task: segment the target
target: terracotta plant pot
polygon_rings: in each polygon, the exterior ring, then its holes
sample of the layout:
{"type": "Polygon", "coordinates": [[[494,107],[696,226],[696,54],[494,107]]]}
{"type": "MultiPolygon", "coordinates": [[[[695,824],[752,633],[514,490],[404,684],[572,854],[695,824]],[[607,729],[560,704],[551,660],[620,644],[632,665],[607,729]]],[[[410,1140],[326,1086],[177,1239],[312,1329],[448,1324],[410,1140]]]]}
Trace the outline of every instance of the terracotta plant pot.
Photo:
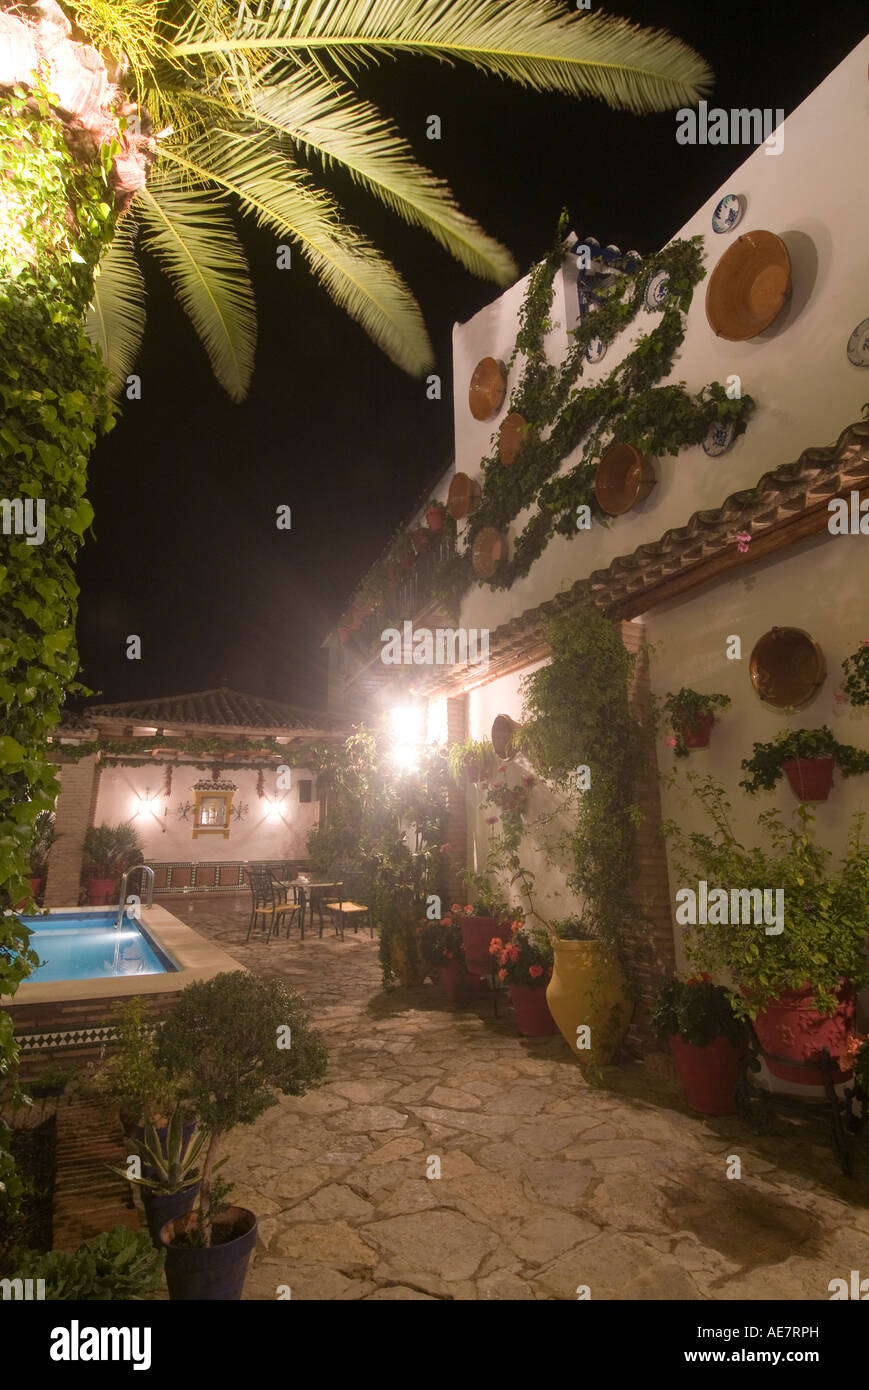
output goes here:
{"type": "Polygon", "coordinates": [[[624,514],[643,501],[651,491],[656,481],[654,470],[648,460],[629,444],[614,444],[603,455],[597,467],[595,481],[595,497],[600,507],[611,516],[618,516],[624,514]]]}
{"type": "MultiPolygon", "coordinates": [[[[837,993],[840,1005],[832,1016],[822,1015],[810,1006],[811,992],[808,988],[798,991],[787,991],[760,1013],[754,1021],[756,1034],[763,1050],[777,1057],[802,1063],[814,1061],[825,1047],[835,1062],[843,1052],[856,1027],[856,996],[850,985],[844,984],[837,993]]],[[[766,1064],[772,1074],[780,1079],[801,1085],[822,1086],[824,1078],[821,1069],[809,1068],[804,1070],[765,1058],[766,1064]]],[[[847,1080],[852,1074],[851,1070],[842,1072],[837,1065],[831,1078],[834,1084],[847,1080]]]]}
{"type": "Polygon", "coordinates": [[[718,1037],[705,1046],[692,1045],[683,1040],[679,1033],[669,1036],[669,1045],[688,1105],[697,1112],[714,1117],[736,1114],[735,1093],[740,1064],[747,1051],[747,1046],[736,1048],[726,1037],[718,1037]]]}
{"type": "Polygon", "coordinates": [[[500,410],[506,394],[507,380],[504,363],[492,357],[485,357],[477,364],[472,375],[469,387],[469,409],[475,420],[482,421],[488,420],[500,410]]]}
{"type": "Polygon", "coordinates": [[[494,527],[486,527],[481,530],[474,539],[472,550],[472,563],[475,574],[480,578],[485,579],[491,578],[503,563],[507,555],[507,540],[505,535],[494,527]]]}
{"type": "Polygon", "coordinates": [[[826,801],[832,788],[834,765],[834,758],[827,756],[812,759],[801,758],[784,761],[782,766],[791,787],[800,801],[805,802],[826,801]]]}
{"type": "Polygon", "coordinates": [[[440,982],[449,1003],[458,1007],[465,1007],[476,994],[478,981],[476,977],[472,976],[463,962],[459,960],[452,960],[440,966],[440,982]]]}
{"type": "Polygon", "coordinates": [[[705,748],[709,746],[711,733],[716,717],[710,712],[697,717],[693,723],[689,724],[683,720],[679,720],[679,726],[681,739],[686,748],[705,748]]]}
{"type": "Polygon", "coordinates": [[[425,516],[427,525],[432,532],[440,532],[443,528],[443,515],[440,509],[436,507],[431,507],[426,510],[425,516]]]}
{"type": "Polygon", "coordinates": [[[504,938],[505,933],[509,936],[509,928],[492,917],[469,917],[461,918],[461,929],[467,969],[472,975],[483,976],[491,974],[494,967],[493,958],[489,950],[490,943],[493,938],[504,938]]]}
{"type": "Polygon", "coordinates": [[[506,467],[510,467],[515,460],[526,435],[530,428],[528,421],[518,412],[511,412],[505,419],[500,427],[498,449],[500,462],[506,467]]]}
{"type": "Polygon", "coordinates": [[[621,1044],[633,1014],[634,1006],[628,994],[627,985],[620,963],[611,950],[599,941],[555,941],[554,946],[554,969],[546,992],[549,1009],[560,1031],[578,1060],[602,1066],[610,1062],[621,1044]],[[589,1029],[588,1047],[578,1046],[583,1040],[577,1030],[584,1025],[589,1029]]]}
{"type": "Polygon", "coordinates": [[[741,235],[720,258],[711,275],[706,293],[706,311],[708,322],[717,335],[729,341],[744,341],[755,337],[770,325],[784,306],[791,289],[791,265],[787,247],[779,237],[769,231],[759,230],[741,235]]]}
{"type": "Polygon", "coordinates": [[[120,880],[118,877],[106,878],[91,876],[86,879],[88,901],[90,905],[107,905],[114,902],[117,898],[120,880]]]}
{"type": "Polygon", "coordinates": [[[463,519],[479,507],[482,497],[480,484],[465,473],[457,472],[453,477],[450,483],[446,507],[453,519],[458,521],[463,519]]]}
{"type": "Polygon", "coordinates": [[[519,730],[520,726],[509,716],[499,714],[493,722],[490,735],[492,744],[496,754],[503,761],[509,760],[514,754],[513,742],[515,733],[519,730]]]}
{"type": "Polygon", "coordinates": [[[510,984],[509,992],[520,1034],[527,1037],[540,1037],[554,1035],[558,1030],[547,1003],[545,986],[521,986],[510,984]]]}
{"type": "Polygon", "coordinates": [[[166,1224],[160,1232],[161,1244],[166,1247],[165,1273],[171,1301],[240,1301],[250,1257],[257,1240],[257,1223],[255,1215],[247,1209],[231,1205],[214,1219],[215,1229],[239,1227],[239,1233],[231,1240],[204,1248],[172,1245],[173,1238],[194,1228],[197,1218],[193,1212],[178,1217],[166,1224]]]}
{"type": "Polygon", "coordinates": [[[40,877],[30,877],[29,881],[32,894],[33,894],[34,898],[38,898],[42,891],[43,883],[43,879],[40,877]]]}

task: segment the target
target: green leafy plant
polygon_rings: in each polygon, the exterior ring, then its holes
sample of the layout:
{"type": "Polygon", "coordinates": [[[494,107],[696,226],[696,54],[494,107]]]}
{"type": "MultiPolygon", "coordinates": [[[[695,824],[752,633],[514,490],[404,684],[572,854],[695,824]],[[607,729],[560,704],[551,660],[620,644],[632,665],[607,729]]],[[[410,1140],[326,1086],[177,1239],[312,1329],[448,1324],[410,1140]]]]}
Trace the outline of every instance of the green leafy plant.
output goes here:
{"type": "Polygon", "coordinates": [[[465,957],[460,922],[461,909],[454,905],[451,912],[439,920],[424,920],[419,931],[420,947],[423,960],[432,968],[439,968],[454,961],[465,964],[465,957]]]}
{"type": "Polygon", "coordinates": [[[858,991],[869,978],[865,943],[869,926],[869,850],[864,842],[862,813],[853,817],[845,851],[835,867],[832,852],[818,845],[814,838],[814,816],[805,804],[796,807],[788,825],[774,808],[758,816],[759,842],[748,848],[736,839],[730,825],[731,807],[722,787],[713,780],[688,773],[691,824],[696,823],[696,807],[705,814],[711,829],[685,831],[671,818],[662,827],[674,844],[674,861],[685,883],[700,875],[707,883],[709,893],[720,888],[728,894],[752,889],[783,894],[783,931],[768,933],[749,910],[736,915],[750,920],[685,924],[685,948],[692,966],[714,973],[727,971],[743,994],[733,1000],[736,1011],[753,1015],[788,991],[810,990],[814,1008],[832,1014],[837,1004],[836,993],[845,979],[858,991]]]}
{"type": "Polygon", "coordinates": [[[118,1105],[126,1131],[144,1122],[162,1125],[173,1108],[175,1099],[173,1079],[168,1070],[159,1063],[155,1024],[147,1017],[142,999],[138,996],[115,1005],[117,1024],[116,1046],[108,1058],[92,1074],[91,1083],[98,1094],[118,1105]]]}
{"type": "Polygon", "coordinates": [[[830,757],[834,759],[843,777],[859,775],[869,771],[869,752],[839,743],[830,729],[826,726],[811,730],[803,729],[783,731],[772,742],[754,744],[752,757],[742,761],[742,768],[749,774],[739,785],[751,794],[761,790],[772,790],[783,774],[783,765],[786,761],[830,757]]]}
{"type": "Polygon", "coordinates": [[[29,852],[29,864],[31,876],[35,878],[43,878],[47,870],[49,854],[55,839],[55,813],[48,811],[42,811],[37,816],[34,822],[32,839],[29,852]]]}
{"type": "Polygon", "coordinates": [[[556,939],[567,941],[583,941],[598,940],[597,934],[583,917],[575,915],[560,919],[552,919],[549,924],[556,939]]]}
{"type": "Polygon", "coordinates": [[[684,741],[685,733],[694,729],[701,719],[730,704],[730,697],[723,694],[701,694],[690,688],[683,687],[676,693],[669,692],[663,702],[663,707],[669,718],[674,737],[674,753],[677,758],[689,756],[689,750],[684,741]]]}
{"type": "Polygon", "coordinates": [[[652,1027],[659,1038],[665,1039],[675,1034],[691,1046],[704,1047],[722,1036],[736,1047],[747,1040],[744,1021],[734,1014],[729,989],[713,984],[708,974],[699,977],[695,976],[685,981],[672,977],[662,983],[656,995],[650,1018],[652,1027]]]}
{"type": "Polygon", "coordinates": [[[185,1146],[184,1136],[185,1110],[177,1104],[170,1117],[164,1144],[154,1125],[149,1122],[145,1125],[143,1139],[130,1139],[134,1150],[148,1168],[148,1175],[133,1176],[128,1169],[109,1165],[112,1171],[135,1185],[152,1192],[169,1195],[185,1190],[195,1185],[201,1178],[201,1153],[209,1138],[207,1130],[199,1129],[185,1146]]]}
{"type": "Polygon", "coordinates": [[[140,837],[136,829],[128,824],[122,823],[116,826],[104,825],[91,827],[86,831],[83,847],[83,877],[111,878],[119,876],[135,864],[142,862],[144,851],[140,837]]]}
{"type": "Polygon", "coordinates": [[[469,739],[464,742],[450,745],[448,752],[448,764],[450,773],[456,782],[461,782],[464,777],[475,783],[486,781],[495,771],[498,765],[498,758],[490,741],[469,739]]]}
{"type": "Polygon", "coordinates": [[[156,1291],[166,1252],[155,1250],[148,1234],[117,1227],[85,1242],[73,1253],[58,1251],[44,1253],[19,1249],[14,1254],[17,1279],[45,1280],[45,1300],[120,1301],[140,1301],[148,1298],[156,1291]]]}
{"type": "Polygon", "coordinates": [[[852,705],[859,707],[869,704],[869,639],[864,639],[855,652],[846,657],[842,664],[844,673],[843,690],[852,705]]]}
{"type": "Polygon", "coordinates": [[[48,1063],[42,1070],[36,1078],[29,1080],[26,1084],[26,1089],[30,1096],[37,1099],[60,1096],[71,1084],[79,1079],[81,1074],[79,1069],[70,1066],[65,1067],[55,1063],[48,1063]]]}
{"type": "Polygon", "coordinates": [[[178,1081],[178,1093],[209,1133],[202,1173],[197,1240],[204,1246],[211,1245],[215,1172],[220,1145],[225,1135],[238,1125],[250,1125],[277,1101],[278,1094],[301,1096],[323,1079],[327,1065],[326,1049],[297,996],[278,978],[267,979],[242,971],[224,973],[204,982],[195,981],[186,987],[158,1035],[157,1063],[178,1081]]]}
{"type": "Polygon", "coordinates": [[[544,988],[551,977],[554,955],[549,932],[544,928],[517,921],[511,924],[509,936],[503,939],[495,938],[490,943],[490,953],[496,957],[498,967],[497,974],[500,980],[514,986],[544,988]]]}
{"type": "Polygon", "coordinates": [[[462,877],[468,892],[469,901],[462,910],[462,915],[492,918],[499,920],[515,917],[516,913],[510,906],[501,889],[490,881],[488,873],[465,872],[462,877]]]}

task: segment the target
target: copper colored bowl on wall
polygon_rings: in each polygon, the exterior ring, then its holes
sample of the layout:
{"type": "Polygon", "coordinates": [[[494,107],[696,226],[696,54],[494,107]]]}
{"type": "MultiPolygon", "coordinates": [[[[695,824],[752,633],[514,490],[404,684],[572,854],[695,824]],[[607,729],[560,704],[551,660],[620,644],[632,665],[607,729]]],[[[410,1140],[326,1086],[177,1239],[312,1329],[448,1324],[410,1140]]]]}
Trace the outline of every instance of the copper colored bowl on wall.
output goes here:
{"type": "Polygon", "coordinates": [[[501,760],[509,760],[513,755],[513,736],[520,726],[508,716],[500,714],[494,720],[491,730],[491,742],[496,753],[501,760]]]}
{"type": "Polygon", "coordinates": [[[481,498],[481,489],[479,483],[463,473],[456,473],[450,483],[446,505],[448,511],[455,521],[460,521],[478,508],[481,498]]]}
{"type": "Polygon", "coordinates": [[[505,536],[495,528],[487,527],[480,531],[474,541],[472,551],[472,562],[474,571],[479,578],[490,578],[502,564],[507,555],[507,541],[505,536]]]}
{"type": "Polygon", "coordinates": [[[644,500],[656,482],[654,470],[648,460],[630,444],[615,444],[610,447],[602,457],[597,468],[595,482],[595,496],[602,509],[612,516],[622,515],[644,500]]]}
{"type": "Polygon", "coordinates": [[[791,288],[791,269],[789,253],[785,244],[779,237],[767,230],[743,234],[721,257],[711,275],[706,296],[706,311],[708,322],[717,335],[729,341],[743,341],[753,338],[767,328],[783,308],[791,288]]]}
{"type": "Polygon", "coordinates": [[[477,364],[472,375],[469,390],[469,406],[472,416],[481,422],[489,419],[500,410],[506,395],[507,378],[505,365],[492,357],[485,357],[477,364]]]}
{"type": "Polygon", "coordinates": [[[500,461],[504,466],[509,467],[513,464],[530,426],[523,416],[517,412],[511,412],[505,419],[500,427],[498,449],[500,461]]]}
{"type": "Polygon", "coordinates": [[[818,692],[826,677],[826,663],[822,650],[807,631],[791,627],[773,627],[758,640],[752,651],[750,659],[750,680],[762,701],[778,708],[803,706],[818,692]]]}

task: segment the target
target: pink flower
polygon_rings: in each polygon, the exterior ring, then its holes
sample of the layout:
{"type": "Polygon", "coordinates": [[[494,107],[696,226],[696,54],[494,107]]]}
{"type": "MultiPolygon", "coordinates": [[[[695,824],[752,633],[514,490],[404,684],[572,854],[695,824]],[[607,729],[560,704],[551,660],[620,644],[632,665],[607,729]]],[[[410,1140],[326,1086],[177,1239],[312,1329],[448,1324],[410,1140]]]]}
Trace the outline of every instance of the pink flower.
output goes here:
{"type": "Polygon", "coordinates": [[[676,746],[676,737],[669,737],[666,741],[669,746],[674,747],[676,746]]]}
{"type": "Polygon", "coordinates": [[[506,980],[507,976],[507,971],[504,969],[500,969],[497,973],[498,978],[502,981],[506,980]]]}
{"type": "Polygon", "coordinates": [[[507,763],[502,763],[497,770],[500,772],[504,772],[509,769],[507,763]]]}
{"type": "Polygon", "coordinates": [[[450,925],[452,921],[451,916],[446,916],[440,919],[442,925],[450,925]]]}
{"type": "Polygon", "coordinates": [[[839,703],[843,703],[847,702],[847,698],[845,694],[839,691],[840,692],[835,692],[833,697],[835,701],[839,703]]]}
{"type": "Polygon", "coordinates": [[[498,816],[491,816],[486,818],[486,825],[493,825],[497,824],[498,820],[498,816]]]}
{"type": "Polygon", "coordinates": [[[511,933],[516,934],[521,928],[521,923],[519,920],[515,920],[511,925],[511,933]]]}
{"type": "Polygon", "coordinates": [[[530,788],[536,785],[536,780],[537,779],[530,775],[523,778],[523,785],[530,788]]]}
{"type": "Polygon", "coordinates": [[[515,946],[511,946],[507,948],[507,953],[511,961],[516,962],[519,958],[519,949],[515,946]]]}
{"type": "Polygon", "coordinates": [[[752,538],[750,533],[746,532],[738,532],[736,538],[737,542],[737,546],[739,553],[746,553],[752,538]]]}
{"type": "Polygon", "coordinates": [[[869,647],[869,638],[861,640],[861,647],[869,647]]]}
{"type": "Polygon", "coordinates": [[[539,965],[533,965],[529,967],[529,976],[532,978],[539,978],[543,973],[543,967],[539,965]]]}
{"type": "Polygon", "coordinates": [[[495,955],[499,953],[503,948],[503,943],[501,939],[497,938],[491,938],[489,948],[489,953],[495,955]]]}
{"type": "Polygon", "coordinates": [[[451,909],[454,912],[458,912],[462,910],[460,904],[454,903],[451,909]]]}
{"type": "Polygon", "coordinates": [[[474,908],[472,904],[466,904],[463,910],[466,915],[473,915],[474,908]]]}
{"type": "Polygon", "coordinates": [[[448,950],[444,950],[444,955],[445,959],[450,960],[453,958],[452,953],[448,950]]]}

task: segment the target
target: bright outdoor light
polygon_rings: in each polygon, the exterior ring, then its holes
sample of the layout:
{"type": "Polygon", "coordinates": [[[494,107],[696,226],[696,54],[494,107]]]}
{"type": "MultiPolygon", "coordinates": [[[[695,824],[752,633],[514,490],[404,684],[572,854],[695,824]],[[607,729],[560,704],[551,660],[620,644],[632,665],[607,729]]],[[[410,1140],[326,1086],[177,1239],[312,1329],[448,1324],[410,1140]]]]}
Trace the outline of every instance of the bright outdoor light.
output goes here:
{"type": "Polygon", "coordinates": [[[412,770],[417,764],[424,737],[424,711],[422,706],[409,705],[393,707],[389,713],[389,718],[393,742],[392,756],[394,761],[401,770],[412,770]]]}
{"type": "Polygon", "coordinates": [[[274,821],[280,818],[281,814],[280,804],[276,801],[269,804],[266,814],[266,819],[274,821]]]}

